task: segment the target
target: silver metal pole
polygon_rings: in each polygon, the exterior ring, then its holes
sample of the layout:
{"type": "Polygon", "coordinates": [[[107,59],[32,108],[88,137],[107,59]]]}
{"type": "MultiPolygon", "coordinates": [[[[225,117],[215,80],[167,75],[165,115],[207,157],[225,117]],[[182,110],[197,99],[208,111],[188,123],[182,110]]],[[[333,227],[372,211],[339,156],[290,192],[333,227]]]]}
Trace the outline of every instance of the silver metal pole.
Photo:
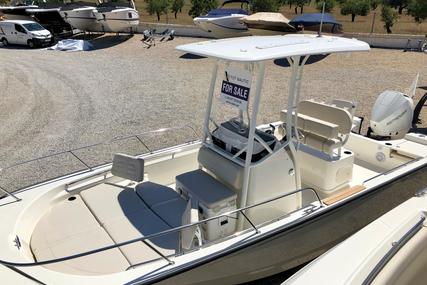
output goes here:
{"type": "Polygon", "coordinates": [[[323,22],[324,18],[325,8],[325,2],[323,2],[322,12],[321,17],[320,27],[319,29],[318,36],[321,37],[322,35],[323,22]]]}
{"type": "Polygon", "coordinates": [[[217,78],[217,74],[219,62],[218,63],[218,59],[215,63],[212,73],[210,86],[208,94],[208,99],[205,117],[203,128],[203,133],[202,142],[205,143],[207,138],[209,134],[209,124],[212,107],[213,98],[216,80],[217,78]]]}
{"type": "MultiPolygon", "coordinates": [[[[257,119],[257,115],[259,110],[260,97],[263,84],[264,77],[265,71],[265,62],[258,62],[258,73],[256,83],[256,91],[254,100],[252,113],[249,124],[248,146],[247,147],[245,165],[244,171],[243,186],[242,193],[240,201],[240,207],[245,207],[247,202],[247,198],[249,182],[250,167],[252,158],[255,133],[257,119]]],[[[243,229],[243,224],[244,220],[240,215],[238,222],[238,230],[243,229]]]]}
{"type": "Polygon", "coordinates": [[[299,165],[296,155],[296,150],[293,144],[292,139],[292,119],[296,94],[297,94],[296,89],[298,73],[300,67],[299,64],[301,56],[292,57],[292,61],[288,60],[292,67],[292,71],[289,88],[288,105],[286,123],[286,131],[287,139],[289,142],[289,146],[293,162],[294,162],[295,180],[297,189],[301,188],[301,181],[299,165]]]}

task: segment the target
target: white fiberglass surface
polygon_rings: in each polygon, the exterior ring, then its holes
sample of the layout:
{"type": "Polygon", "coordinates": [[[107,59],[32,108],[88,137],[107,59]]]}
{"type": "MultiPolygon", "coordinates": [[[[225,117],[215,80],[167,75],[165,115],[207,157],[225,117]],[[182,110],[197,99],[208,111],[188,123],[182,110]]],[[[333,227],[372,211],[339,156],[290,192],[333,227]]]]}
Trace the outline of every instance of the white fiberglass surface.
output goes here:
{"type": "Polygon", "coordinates": [[[279,36],[254,36],[237,38],[222,40],[213,40],[183,45],[176,47],[177,50],[198,55],[227,60],[232,61],[237,61],[252,62],[282,58],[286,57],[344,52],[369,51],[371,47],[366,43],[355,39],[327,36],[318,37],[317,35],[281,35],[279,36]]]}

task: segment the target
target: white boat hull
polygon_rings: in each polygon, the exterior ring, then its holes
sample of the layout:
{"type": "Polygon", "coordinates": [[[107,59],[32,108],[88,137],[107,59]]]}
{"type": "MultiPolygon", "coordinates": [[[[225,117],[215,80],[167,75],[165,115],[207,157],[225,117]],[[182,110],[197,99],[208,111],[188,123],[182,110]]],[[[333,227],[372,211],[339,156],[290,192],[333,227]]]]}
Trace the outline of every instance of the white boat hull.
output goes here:
{"type": "Polygon", "coordinates": [[[246,25],[240,21],[245,15],[236,14],[238,15],[234,15],[228,16],[211,18],[205,17],[200,17],[193,19],[196,26],[212,35],[212,37],[219,38],[226,38],[233,37],[246,36],[250,35],[246,25]]]}
{"type": "Polygon", "coordinates": [[[75,28],[84,31],[91,31],[93,32],[102,31],[102,26],[97,21],[94,12],[97,9],[94,7],[84,7],[80,8],[67,11],[59,11],[64,20],[65,21],[75,28]]]}
{"type": "Polygon", "coordinates": [[[278,233],[232,253],[224,252],[223,256],[197,267],[168,278],[158,284],[236,284],[246,282],[273,275],[288,270],[312,260],[391,209],[410,198],[427,184],[427,164],[397,181],[381,186],[366,195],[352,200],[318,217],[289,229],[283,229],[278,233]]]}
{"type": "Polygon", "coordinates": [[[138,26],[139,22],[139,16],[138,12],[134,9],[130,8],[119,8],[121,9],[116,9],[108,12],[104,12],[96,10],[94,14],[98,22],[101,26],[104,32],[131,32],[138,26]]]}

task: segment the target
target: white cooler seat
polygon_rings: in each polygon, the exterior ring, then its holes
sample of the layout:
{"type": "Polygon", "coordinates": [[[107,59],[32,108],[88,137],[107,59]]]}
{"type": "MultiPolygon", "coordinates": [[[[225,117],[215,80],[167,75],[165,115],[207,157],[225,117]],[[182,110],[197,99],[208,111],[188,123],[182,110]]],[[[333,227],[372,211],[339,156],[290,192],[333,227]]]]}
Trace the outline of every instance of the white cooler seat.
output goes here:
{"type": "MultiPolygon", "coordinates": [[[[236,204],[237,194],[204,171],[199,169],[176,176],[176,187],[192,200],[192,204],[199,210],[199,219],[201,220],[220,215],[226,212],[236,209],[236,204]]],[[[230,215],[233,217],[225,216],[208,222],[202,225],[203,236],[205,240],[214,240],[234,233],[236,222],[236,215],[230,215]]]]}

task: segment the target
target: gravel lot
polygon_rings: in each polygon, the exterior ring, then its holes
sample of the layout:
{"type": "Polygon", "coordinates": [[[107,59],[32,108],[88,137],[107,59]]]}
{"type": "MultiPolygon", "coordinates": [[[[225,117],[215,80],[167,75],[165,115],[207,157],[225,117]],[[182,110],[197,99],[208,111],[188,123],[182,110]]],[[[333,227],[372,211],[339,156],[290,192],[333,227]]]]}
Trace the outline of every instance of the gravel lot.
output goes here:
{"type": "MultiPolygon", "coordinates": [[[[191,38],[177,38],[173,41],[162,43],[149,49],[141,42],[141,36],[129,37],[105,36],[91,40],[95,47],[94,51],[73,53],[39,50],[29,50],[16,47],[0,48],[0,167],[42,156],[109,140],[113,138],[168,127],[191,124],[200,129],[209,84],[212,61],[208,59],[191,59],[179,58],[182,54],[174,50],[174,46],[202,40],[191,38]]],[[[371,108],[378,94],[386,89],[407,90],[416,74],[420,73],[419,85],[427,86],[427,55],[420,53],[405,53],[401,51],[373,49],[370,53],[359,53],[331,56],[320,62],[306,67],[303,81],[301,99],[312,98],[323,100],[334,98],[352,99],[358,103],[357,113],[368,118],[371,108]]],[[[285,107],[290,73],[287,69],[269,62],[267,69],[259,123],[278,120],[280,110],[285,107]]],[[[170,133],[148,138],[149,148],[155,148],[166,144],[173,145],[177,140],[176,136],[170,133]]],[[[47,159],[50,168],[36,164],[23,169],[36,175],[64,168],[47,159]]],[[[75,170],[75,162],[63,171],[75,170]]],[[[18,185],[6,184],[8,189],[14,189],[18,185]]],[[[418,90],[416,100],[424,93],[418,90]]],[[[108,149],[113,151],[117,146],[108,149]]]]}

